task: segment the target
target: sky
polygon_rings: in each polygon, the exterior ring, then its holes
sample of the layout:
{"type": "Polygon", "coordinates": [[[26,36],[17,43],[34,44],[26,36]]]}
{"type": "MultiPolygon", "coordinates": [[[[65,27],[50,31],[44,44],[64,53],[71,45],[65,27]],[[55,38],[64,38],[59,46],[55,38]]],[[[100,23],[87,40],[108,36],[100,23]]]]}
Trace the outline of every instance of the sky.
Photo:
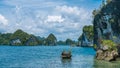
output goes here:
{"type": "Polygon", "coordinates": [[[52,33],[56,36],[58,40],[65,40],[68,38],[72,39],[73,40],[77,40],[80,35],[82,34],[82,30],[83,26],[88,25],[92,25],[92,12],[94,9],[98,9],[101,3],[101,0],[0,0],[0,33],[12,33],[16,31],[17,29],[21,29],[26,32],[30,34],[33,34],[37,36],[46,37],[51,33],[52,33]]]}

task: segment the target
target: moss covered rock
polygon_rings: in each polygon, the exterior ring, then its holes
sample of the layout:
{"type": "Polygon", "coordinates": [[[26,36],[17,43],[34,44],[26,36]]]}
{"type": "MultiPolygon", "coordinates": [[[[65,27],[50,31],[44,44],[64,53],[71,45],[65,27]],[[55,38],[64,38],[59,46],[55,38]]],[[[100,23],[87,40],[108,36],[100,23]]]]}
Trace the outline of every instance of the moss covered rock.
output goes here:
{"type": "Polygon", "coordinates": [[[116,59],[118,55],[118,53],[116,45],[113,41],[109,40],[103,40],[102,42],[101,49],[97,50],[96,55],[96,59],[101,60],[111,61],[116,60],[116,59]]]}

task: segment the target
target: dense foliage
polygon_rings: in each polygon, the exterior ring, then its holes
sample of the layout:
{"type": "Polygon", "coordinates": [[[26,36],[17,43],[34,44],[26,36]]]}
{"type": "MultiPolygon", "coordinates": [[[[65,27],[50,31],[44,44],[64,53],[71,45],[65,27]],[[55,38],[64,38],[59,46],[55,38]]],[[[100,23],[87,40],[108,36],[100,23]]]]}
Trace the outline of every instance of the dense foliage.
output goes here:
{"type": "Polygon", "coordinates": [[[87,26],[85,26],[83,27],[83,31],[85,34],[88,40],[91,41],[93,40],[93,35],[94,31],[93,30],[93,26],[91,25],[87,26]]]}
{"type": "Polygon", "coordinates": [[[74,45],[75,43],[76,42],[68,38],[67,40],[66,38],[66,45],[74,45]]]}
{"type": "Polygon", "coordinates": [[[13,33],[8,33],[0,34],[0,45],[38,45],[42,43],[40,41],[42,40],[39,40],[36,36],[29,34],[25,32],[20,29],[19,29],[16,31],[12,34],[13,33]]]}
{"type": "Polygon", "coordinates": [[[65,41],[61,41],[61,40],[57,42],[57,45],[66,45],[66,42],[65,41]]]}
{"type": "Polygon", "coordinates": [[[103,46],[107,46],[109,48],[107,49],[111,51],[112,50],[117,50],[116,45],[112,40],[102,40],[102,44],[103,46]]]}
{"type": "Polygon", "coordinates": [[[49,45],[47,46],[52,45],[76,45],[78,44],[74,41],[70,39],[66,39],[65,41],[57,41],[57,39],[54,34],[50,33],[52,34],[48,34],[50,35],[46,38],[38,36],[37,36],[30,34],[29,34],[25,32],[20,29],[17,30],[13,33],[7,33],[1,34],[0,32],[0,45],[49,45]]]}
{"type": "MultiPolygon", "coordinates": [[[[89,41],[92,41],[93,39],[93,33],[94,35],[93,26],[91,25],[87,26],[84,26],[83,29],[83,34],[84,32],[86,36],[89,41]]],[[[80,35],[80,37],[78,39],[80,42],[82,38],[82,35],[80,35]]]]}
{"type": "MultiPolygon", "coordinates": [[[[13,33],[11,37],[11,42],[13,40],[13,41],[17,39],[18,39],[22,42],[21,43],[17,45],[25,45],[25,44],[30,37],[30,35],[23,31],[19,29],[13,33]]],[[[11,43],[11,44],[12,44],[13,43],[11,43]]],[[[14,46],[14,43],[13,44],[14,46]]]]}
{"type": "Polygon", "coordinates": [[[10,43],[9,42],[12,34],[11,33],[7,33],[5,34],[0,34],[0,44],[3,45],[9,45],[10,43]]]}
{"type": "Polygon", "coordinates": [[[56,45],[57,43],[57,39],[54,35],[54,34],[51,33],[46,39],[45,41],[45,45],[56,45]]]}
{"type": "Polygon", "coordinates": [[[92,42],[93,40],[93,35],[94,37],[93,33],[94,35],[93,26],[91,25],[87,25],[89,26],[84,26],[83,28],[83,32],[81,36],[80,34],[80,37],[78,39],[79,43],[78,41],[78,45],[83,45],[82,42],[85,41],[86,38],[88,41],[88,42],[92,42]],[[80,44],[80,42],[81,42],[81,43],[80,44]]]}

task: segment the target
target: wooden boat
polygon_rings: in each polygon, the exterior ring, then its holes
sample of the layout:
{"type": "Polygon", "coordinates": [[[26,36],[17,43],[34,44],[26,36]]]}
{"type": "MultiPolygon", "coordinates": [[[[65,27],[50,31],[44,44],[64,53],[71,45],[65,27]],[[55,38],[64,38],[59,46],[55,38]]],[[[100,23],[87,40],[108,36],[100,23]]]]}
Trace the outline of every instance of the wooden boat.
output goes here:
{"type": "Polygon", "coordinates": [[[63,51],[61,55],[62,59],[71,59],[72,56],[70,51],[68,52],[63,51]]]}

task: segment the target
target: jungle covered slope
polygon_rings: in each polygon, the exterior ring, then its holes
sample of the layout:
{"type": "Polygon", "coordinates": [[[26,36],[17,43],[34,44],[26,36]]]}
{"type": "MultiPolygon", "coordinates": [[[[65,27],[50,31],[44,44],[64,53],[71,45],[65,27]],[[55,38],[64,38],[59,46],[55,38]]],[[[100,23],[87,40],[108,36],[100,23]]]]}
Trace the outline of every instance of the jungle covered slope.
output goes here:
{"type": "Polygon", "coordinates": [[[69,38],[64,41],[59,40],[58,42],[57,39],[55,35],[51,33],[45,38],[45,37],[36,36],[32,34],[27,34],[29,33],[22,31],[24,30],[19,29],[17,30],[13,33],[0,33],[0,45],[11,45],[22,46],[26,46],[33,45],[31,46],[36,45],[41,45],[48,46],[63,45],[75,45],[76,47],[77,43],[77,42],[71,39],[69,39],[69,38]]]}
{"type": "Polygon", "coordinates": [[[78,43],[79,45],[84,47],[85,45],[87,47],[91,45],[88,43],[92,43],[93,41],[93,36],[94,32],[93,29],[93,25],[87,25],[83,27],[82,31],[83,31],[81,36],[80,34],[80,37],[78,39],[78,43]]]}
{"type": "Polygon", "coordinates": [[[55,34],[50,34],[47,38],[43,38],[39,36],[34,36],[36,35],[29,34],[25,32],[20,29],[17,30],[13,33],[8,33],[0,34],[0,45],[20,45],[18,46],[23,45],[49,45],[51,44],[54,45],[52,44],[56,45],[57,38],[53,35],[55,34]]]}

